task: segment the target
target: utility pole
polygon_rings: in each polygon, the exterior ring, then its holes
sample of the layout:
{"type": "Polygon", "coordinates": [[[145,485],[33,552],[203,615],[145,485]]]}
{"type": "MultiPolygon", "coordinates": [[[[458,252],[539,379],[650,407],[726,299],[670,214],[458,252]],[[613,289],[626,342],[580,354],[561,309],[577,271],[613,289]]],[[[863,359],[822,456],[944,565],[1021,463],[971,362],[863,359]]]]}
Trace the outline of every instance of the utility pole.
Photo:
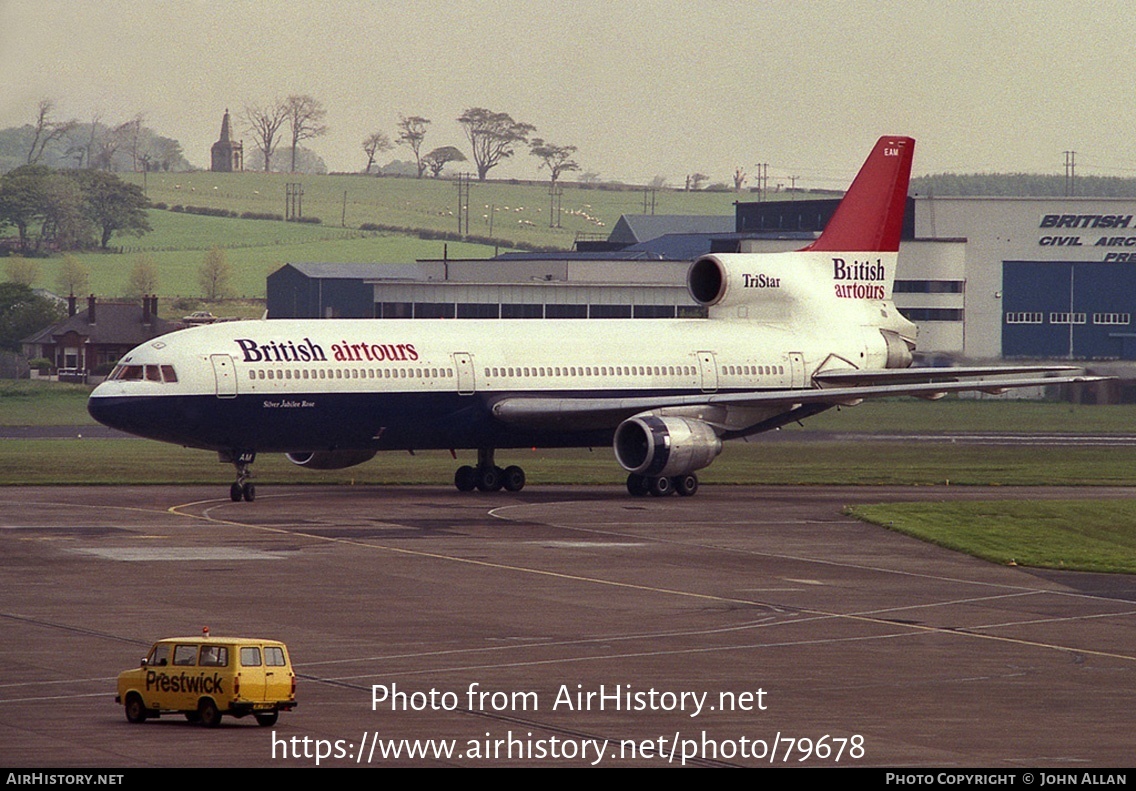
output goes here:
{"type": "Polygon", "coordinates": [[[767,189],[768,171],[768,163],[758,163],[755,165],[756,171],[755,178],[758,188],[759,201],[764,201],[767,189]]]}
{"type": "Polygon", "coordinates": [[[457,215],[459,236],[463,237],[469,233],[469,206],[471,182],[471,173],[459,173],[456,184],[458,192],[458,211],[457,215]],[[464,232],[463,229],[463,218],[464,220],[464,232]]]}
{"type": "Polygon", "coordinates": [[[550,203],[549,228],[561,228],[561,215],[563,188],[558,182],[552,180],[550,188],[550,203]]]}
{"type": "Polygon", "coordinates": [[[1065,196],[1075,196],[1075,156],[1076,152],[1071,150],[1064,151],[1065,159],[1065,196]]]}
{"type": "Polygon", "coordinates": [[[298,183],[286,183],[286,202],[285,219],[288,221],[295,221],[302,217],[302,203],[303,191],[302,184],[298,183]]]}

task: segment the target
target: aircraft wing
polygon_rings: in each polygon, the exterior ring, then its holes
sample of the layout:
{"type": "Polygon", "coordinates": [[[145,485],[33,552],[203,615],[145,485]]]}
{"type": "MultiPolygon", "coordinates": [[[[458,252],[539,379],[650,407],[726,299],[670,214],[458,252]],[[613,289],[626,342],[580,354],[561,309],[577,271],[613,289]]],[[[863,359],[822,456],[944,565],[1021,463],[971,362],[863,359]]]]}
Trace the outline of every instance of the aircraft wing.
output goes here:
{"type": "MultiPolygon", "coordinates": [[[[1006,375],[1020,370],[1003,368],[973,369],[977,371],[998,371],[1000,375],[962,378],[961,369],[918,369],[923,376],[888,376],[888,371],[852,372],[841,371],[839,379],[848,382],[858,380],[849,373],[864,374],[860,378],[869,384],[857,385],[666,396],[571,398],[546,397],[523,395],[504,397],[491,406],[494,416],[506,423],[536,427],[568,422],[577,427],[615,427],[623,420],[640,413],[661,409],[687,407],[797,408],[803,406],[851,406],[869,398],[912,396],[933,400],[950,393],[965,392],[1001,393],[1016,388],[1104,381],[1112,377],[1081,375],[1033,376],[1006,375]],[[939,381],[918,381],[927,377],[939,381]],[[928,376],[924,371],[936,372],[928,376]]],[[[1029,372],[1054,371],[1054,367],[1033,367],[1029,372]]],[[[896,370],[896,374],[903,374],[911,369],[896,370]]]]}
{"type": "Polygon", "coordinates": [[[881,384],[948,382],[960,382],[978,377],[1003,376],[1018,376],[1026,374],[1063,374],[1081,370],[1075,366],[1032,365],[1026,366],[921,367],[913,368],[866,370],[850,369],[840,369],[817,372],[812,378],[819,387],[840,386],[856,386],[881,384]]]}

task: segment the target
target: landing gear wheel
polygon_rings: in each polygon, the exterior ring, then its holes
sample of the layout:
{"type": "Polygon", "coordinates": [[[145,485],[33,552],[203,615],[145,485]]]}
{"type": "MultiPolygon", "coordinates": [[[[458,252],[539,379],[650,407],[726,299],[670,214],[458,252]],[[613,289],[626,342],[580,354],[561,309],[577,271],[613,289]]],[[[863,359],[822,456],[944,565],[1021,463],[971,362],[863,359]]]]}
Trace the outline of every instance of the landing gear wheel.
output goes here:
{"type": "Polygon", "coordinates": [[[628,475],[626,485],[629,493],[633,496],[639,497],[647,495],[650,490],[650,479],[638,474],[632,473],[628,475]]]}
{"type": "Polygon", "coordinates": [[[148,712],[140,695],[132,694],[127,697],[124,706],[126,719],[132,723],[142,723],[148,718],[148,712]]]}
{"type": "Polygon", "coordinates": [[[473,491],[477,486],[477,472],[472,466],[464,465],[457,469],[455,473],[454,482],[455,486],[459,491],[464,492],[473,491]]]}
{"type": "Polygon", "coordinates": [[[255,498],[255,486],[248,481],[252,476],[250,467],[254,460],[256,455],[254,451],[245,451],[234,450],[219,453],[220,460],[232,462],[237,472],[236,481],[230,486],[230,499],[234,502],[246,501],[251,503],[255,498]]]}
{"type": "Polygon", "coordinates": [[[254,717],[258,725],[264,727],[269,727],[275,725],[278,719],[278,711],[270,711],[272,712],[254,713],[254,717]]]}
{"type": "Polygon", "coordinates": [[[650,495],[660,497],[672,494],[674,490],[671,479],[666,477],[659,477],[650,479],[650,495]]]}
{"type": "Polygon", "coordinates": [[[508,467],[503,471],[502,482],[505,489],[510,492],[518,492],[522,490],[526,481],[524,470],[518,466],[513,465],[508,467]]]}
{"type": "Polygon", "coordinates": [[[699,483],[697,476],[692,473],[675,477],[672,482],[674,488],[680,496],[688,497],[693,495],[697,492],[699,483]]]}
{"type": "Polygon", "coordinates": [[[203,699],[199,704],[197,713],[198,719],[203,726],[210,728],[214,728],[219,726],[222,718],[222,715],[214,702],[209,699],[203,699]]]}
{"type": "Polygon", "coordinates": [[[502,471],[498,467],[490,466],[481,469],[477,471],[477,488],[483,492],[493,492],[502,489],[502,471]]]}

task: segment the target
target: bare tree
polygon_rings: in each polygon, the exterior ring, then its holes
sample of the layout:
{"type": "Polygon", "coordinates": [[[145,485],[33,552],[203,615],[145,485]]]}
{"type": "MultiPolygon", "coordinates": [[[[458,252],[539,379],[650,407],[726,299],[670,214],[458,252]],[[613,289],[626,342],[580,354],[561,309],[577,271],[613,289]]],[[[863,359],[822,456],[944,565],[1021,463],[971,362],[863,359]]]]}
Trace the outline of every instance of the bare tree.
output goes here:
{"type": "Polygon", "coordinates": [[[423,166],[431,171],[434,178],[438,178],[447,163],[467,161],[463,153],[458,149],[452,146],[445,146],[434,149],[422,157],[421,161],[423,166]]]}
{"type": "Polygon", "coordinates": [[[733,177],[734,187],[734,191],[740,193],[748,177],[745,171],[740,166],[735,169],[733,177]]]}
{"type": "Polygon", "coordinates": [[[39,102],[32,143],[27,156],[27,164],[37,164],[43,155],[47,146],[61,139],[77,125],[77,121],[73,120],[60,122],[51,120],[51,115],[54,108],[54,102],[48,98],[39,102]]]}
{"type": "Polygon", "coordinates": [[[547,168],[551,175],[551,182],[555,184],[563,172],[578,171],[580,165],[571,157],[578,149],[574,146],[559,146],[546,142],[540,138],[534,138],[530,145],[530,153],[542,160],[539,168],[547,168]]]}
{"type": "Polygon", "coordinates": [[[369,136],[363,141],[362,146],[368,158],[367,165],[364,172],[369,175],[377,153],[384,151],[390,150],[394,147],[386,134],[382,132],[375,132],[369,136]]]}
{"type": "Polygon", "coordinates": [[[232,269],[226,258],[225,251],[218,246],[214,246],[206,254],[198,274],[198,279],[204,296],[207,301],[215,301],[228,297],[231,292],[229,284],[232,273],[232,269]]]}
{"type": "Polygon", "coordinates": [[[140,156],[139,143],[142,132],[143,115],[139,113],[130,121],[124,124],[125,130],[124,129],[125,142],[129,146],[132,160],[132,171],[137,172],[139,169],[140,156]]]}
{"type": "Polygon", "coordinates": [[[477,168],[479,180],[484,181],[488,171],[497,165],[500,161],[513,155],[515,144],[526,142],[530,134],[536,130],[534,125],[515,121],[508,113],[497,113],[484,108],[469,108],[457,120],[462,125],[471,144],[473,159],[477,168]]]}
{"type": "Polygon", "coordinates": [[[61,294],[73,295],[86,293],[89,289],[90,275],[89,269],[73,255],[65,254],[58,270],[56,284],[61,294]]]}
{"type": "Polygon", "coordinates": [[[135,298],[155,294],[158,288],[158,271],[156,259],[152,255],[144,253],[137,256],[127,282],[126,296],[135,298]]]}
{"type": "Polygon", "coordinates": [[[283,106],[290,126],[292,138],[292,154],[291,173],[296,171],[296,153],[298,145],[301,141],[321,136],[328,132],[328,127],[321,122],[326,116],[326,112],[321,103],[308,95],[293,95],[288,97],[283,106]]]}
{"type": "Polygon", "coordinates": [[[283,103],[278,101],[265,107],[254,105],[247,105],[243,112],[244,119],[248,125],[249,130],[254,136],[257,149],[262,153],[264,161],[264,172],[270,172],[272,156],[279,142],[278,135],[281,127],[287,119],[287,110],[283,103]]]}
{"type": "Polygon", "coordinates": [[[400,116],[400,121],[398,125],[399,133],[397,137],[397,144],[409,146],[415,155],[418,177],[421,178],[427,166],[420,155],[420,151],[426,132],[426,127],[431,123],[429,119],[417,116],[407,117],[400,116]]]}
{"type": "Polygon", "coordinates": [[[114,168],[114,158],[119,149],[128,144],[133,134],[134,121],[132,120],[104,132],[97,144],[97,152],[94,159],[90,161],[91,167],[109,171],[114,168]]]}

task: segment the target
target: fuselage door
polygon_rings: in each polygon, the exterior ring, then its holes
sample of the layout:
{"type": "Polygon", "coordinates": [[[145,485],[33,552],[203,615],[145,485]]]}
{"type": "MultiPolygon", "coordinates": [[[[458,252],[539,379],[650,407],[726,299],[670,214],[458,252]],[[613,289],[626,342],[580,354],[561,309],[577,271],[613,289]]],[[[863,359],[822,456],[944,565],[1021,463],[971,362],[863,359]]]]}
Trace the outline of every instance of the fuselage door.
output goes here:
{"type": "Polygon", "coordinates": [[[475,381],[473,364],[470,353],[454,353],[453,358],[455,363],[457,376],[457,387],[459,395],[472,395],[475,391],[475,381]]]}
{"type": "Polygon", "coordinates": [[[697,353],[700,367],[701,386],[702,392],[715,392],[718,388],[718,375],[715,354],[709,351],[701,351],[697,353]]]}
{"type": "Polygon", "coordinates": [[[802,353],[798,352],[790,352],[788,354],[791,370],[791,387],[796,388],[801,388],[805,387],[805,367],[802,353]]]}
{"type": "Polygon", "coordinates": [[[231,356],[226,354],[212,354],[211,359],[216,381],[216,395],[220,398],[234,398],[237,394],[237,385],[233,361],[231,356]]]}

